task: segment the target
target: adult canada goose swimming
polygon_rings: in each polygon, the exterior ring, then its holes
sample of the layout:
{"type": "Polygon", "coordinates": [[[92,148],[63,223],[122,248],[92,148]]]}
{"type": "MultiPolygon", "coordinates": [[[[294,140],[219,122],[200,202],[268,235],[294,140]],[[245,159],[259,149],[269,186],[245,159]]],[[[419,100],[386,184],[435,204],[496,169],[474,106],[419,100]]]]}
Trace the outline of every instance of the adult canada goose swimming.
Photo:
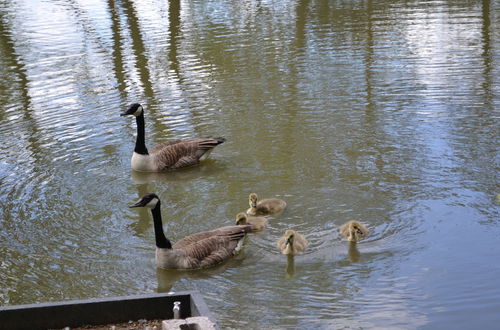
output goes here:
{"type": "Polygon", "coordinates": [[[252,226],[252,231],[258,231],[262,230],[266,227],[268,223],[268,219],[265,217],[248,217],[246,213],[241,212],[236,215],[236,225],[244,225],[248,224],[252,226]]]}
{"type": "Polygon", "coordinates": [[[247,233],[251,231],[251,225],[233,226],[228,226],[208,231],[201,232],[190,235],[173,244],[166,237],[164,233],[163,228],[160,207],[160,200],[156,194],[152,193],[148,193],[130,207],[145,207],[150,209],[153,217],[156,246],[156,263],[158,267],[166,269],[197,269],[204,268],[218,264],[235,254],[242,248],[243,240],[247,233]]]}
{"type": "Polygon", "coordinates": [[[357,242],[364,238],[368,235],[368,228],[359,222],[354,220],[351,220],[339,227],[339,231],[341,235],[345,237],[348,241],[353,242],[357,242]]]}
{"type": "Polygon", "coordinates": [[[256,193],[251,193],[249,196],[249,204],[250,208],[245,212],[249,215],[255,216],[264,215],[274,215],[279,213],[283,211],[286,207],[286,202],[278,198],[274,198],[266,199],[259,201],[256,193]]]}
{"type": "Polygon", "coordinates": [[[295,255],[305,250],[307,246],[307,241],[304,236],[297,232],[293,230],[286,230],[285,234],[277,241],[277,246],[279,250],[280,250],[282,254],[291,255],[295,255]]]}
{"type": "Polygon", "coordinates": [[[165,170],[171,170],[198,164],[200,160],[205,159],[209,155],[213,148],[225,141],[223,137],[211,138],[195,138],[191,139],[170,141],[157,145],[149,151],[145,145],[145,132],[144,111],[142,106],[137,103],[133,103],[121,116],[133,115],[136,117],[137,131],[137,137],[134,151],[131,160],[132,169],[145,172],[157,172],[165,170]]]}

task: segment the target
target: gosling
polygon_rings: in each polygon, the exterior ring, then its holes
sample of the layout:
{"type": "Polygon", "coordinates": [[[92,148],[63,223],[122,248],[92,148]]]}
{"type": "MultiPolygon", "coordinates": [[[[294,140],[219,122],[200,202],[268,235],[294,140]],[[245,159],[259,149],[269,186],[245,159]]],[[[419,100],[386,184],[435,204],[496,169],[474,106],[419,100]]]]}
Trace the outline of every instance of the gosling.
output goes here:
{"type": "Polygon", "coordinates": [[[282,212],[286,207],[286,202],[280,199],[276,198],[265,199],[258,201],[257,193],[251,193],[249,196],[249,204],[250,208],[246,212],[248,215],[257,216],[274,215],[282,212]]]}
{"type": "Polygon", "coordinates": [[[339,231],[341,235],[345,237],[347,241],[354,242],[358,242],[368,236],[368,228],[359,222],[354,220],[351,220],[339,227],[339,231]]]}
{"type": "Polygon", "coordinates": [[[267,225],[269,220],[265,217],[248,217],[246,213],[241,212],[236,215],[236,225],[251,225],[252,227],[252,232],[260,231],[264,229],[267,225]]]}
{"type": "Polygon", "coordinates": [[[277,246],[281,253],[287,255],[296,255],[302,252],[306,249],[308,243],[304,236],[297,232],[293,230],[286,230],[285,234],[277,241],[277,246]]]}

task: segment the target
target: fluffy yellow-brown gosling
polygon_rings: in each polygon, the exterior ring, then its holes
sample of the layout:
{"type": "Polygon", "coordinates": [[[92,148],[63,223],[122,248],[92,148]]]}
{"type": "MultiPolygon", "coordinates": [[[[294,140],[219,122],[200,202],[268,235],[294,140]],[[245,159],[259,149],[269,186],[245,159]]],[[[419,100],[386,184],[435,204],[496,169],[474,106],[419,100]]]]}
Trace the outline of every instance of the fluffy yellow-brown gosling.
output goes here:
{"type": "Polygon", "coordinates": [[[274,215],[279,213],[283,211],[286,207],[286,202],[280,199],[276,198],[265,199],[258,201],[257,193],[251,193],[249,196],[249,204],[250,208],[245,212],[249,215],[255,216],[274,215]]]}
{"type": "Polygon", "coordinates": [[[241,212],[236,215],[236,224],[239,225],[247,225],[247,224],[252,226],[252,230],[253,232],[262,230],[266,227],[268,223],[268,219],[265,217],[250,217],[245,213],[241,212]]]}
{"type": "Polygon", "coordinates": [[[358,242],[363,239],[368,235],[368,228],[359,222],[354,220],[351,220],[339,227],[339,231],[341,235],[345,237],[348,241],[353,242],[358,242]]]}
{"type": "Polygon", "coordinates": [[[307,241],[304,236],[297,232],[293,230],[286,230],[285,234],[277,241],[277,246],[279,250],[280,250],[282,254],[290,255],[294,255],[298,254],[302,252],[306,249],[307,245],[307,241]]]}

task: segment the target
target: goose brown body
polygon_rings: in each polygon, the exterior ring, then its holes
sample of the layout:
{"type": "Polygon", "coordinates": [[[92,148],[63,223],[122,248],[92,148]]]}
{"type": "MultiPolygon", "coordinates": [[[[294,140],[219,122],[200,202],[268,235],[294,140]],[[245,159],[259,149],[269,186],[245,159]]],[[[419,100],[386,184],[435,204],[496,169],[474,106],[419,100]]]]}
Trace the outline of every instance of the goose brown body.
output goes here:
{"type": "Polygon", "coordinates": [[[258,197],[256,193],[251,193],[249,196],[249,204],[250,208],[245,212],[249,215],[255,216],[274,215],[281,213],[286,207],[286,202],[280,199],[276,198],[265,199],[258,201],[258,197]]]}
{"type": "Polygon", "coordinates": [[[184,140],[179,140],[171,141],[157,145],[151,149],[150,154],[154,167],[157,171],[172,170],[180,168],[192,166],[198,164],[200,160],[207,158],[213,148],[225,141],[224,138],[219,137],[217,138],[196,138],[184,140]]]}
{"type": "Polygon", "coordinates": [[[173,244],[166,238],[163,229],[160,208],[160,201],[157,195],[150,193],[145,195],[136,203],[130,207],[145,207],[150,208],[153,218],[156,243],[156,263],[158,267],[166,269],[198,269],[216,265],[222,262],[238,252],[242,247],[243,240],[248,232],[252,230],[251,225],[244,225],[240,226],[236,225],[223,227],[190,235],[173,244]]]}
{"type": "Polygon", "coordinates": [[[267,225],[269,220],[265,217],[261,216],[256,217],[250,216],[250,217],[246,214],[242,212],[236,215],[236,224],[239,225],[247,225],[247,224],[252,226],[252,231],[254,232],[263,230],[267,225]]]}
{"type": "Polygon", "coordinates": [[[357,242],[361,240],[367,236],[368,234],[368,228],[359,222],[354,220],[351,220],[339,227],[339,231],[341,235],[345,237],[348,241],[353,242],[357,242]]]}
{"type": "Polygon", "coordinates": [[[136,102],[129,107],[127,111],[121,114],[123,116],[132,115],[136,117],[137,131],[137,135],[135,147],[131,160],[131,168],[137,171],[150,172],[156,172],[168,170],[173,170],[198,164],[200,160],[206,158],[215,147],[226,140],[221,137],[211,138],[213,137],[198,138],[170,141],[157,145],[149,151],[146,147],[145,142],[145,134],[144,111],[142,106],[136,102]]]}
{"type": "Polygon", "coordinates": [[[156,253],[156,260],[158,267],[168,269],[199,269],[213,266],[222,262],[238,252],[242,241],[246,234],[251,231],[251,226],[226,226],[209,231],[197,233],[186,237],[175,243],[171,249],[157,248],[156,253]]]}

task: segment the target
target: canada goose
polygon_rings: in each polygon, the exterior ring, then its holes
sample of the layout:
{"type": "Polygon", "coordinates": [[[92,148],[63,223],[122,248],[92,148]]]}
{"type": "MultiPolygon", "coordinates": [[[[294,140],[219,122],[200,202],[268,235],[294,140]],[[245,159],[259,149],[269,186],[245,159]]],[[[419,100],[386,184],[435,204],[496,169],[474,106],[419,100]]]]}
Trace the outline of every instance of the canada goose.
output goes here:
{"type": "Polygon", "coordinates": [[[156,172],[166,170],[171,170],[194,165],[199,163],[199,161],[208,157],[213,148],[226,141],[223,137],[211,138],[195,138],[191,139],[170,141],[157,145],[149,152],[145,145],[145,134],[144,111],[142,105],[134,102],[121,116],[133,115],[136,117],[137,131],[137,137],[134,151],[131,160],[132,169],[145,172],[156,172]]]}
{"type": "Polygon", "coordinates": [[[280,251],[284,254],[291,255],[295,255],[305,250],[307,246],[307,241],[304,236],[297,232],[293,230],[286,230],[285,234],[277,241],[277,246],[280,251]]]}
{"type": "Polygon", "coordinates": [[[160,199],[155,193],[148,193],[130,207],[145,207],[150,209],[153,217],[156,245],[156,262],[158,267],[166,269],[199,269],[215,265],[237,253],[242,247],[243,240],[247,233],[251,231],[251,225],[233,226],[228,226],[219,228],[190,235],[173,244],[166,238],[163,229],[160,207],[160,199]]]}
{"type": "Polygon", "coordinates": [[[236,225],[244,225],[248,224],[252,226],[252,231],[258,231],[262,230],[266,227],[268,223],[268,219],[265,217],[248,217],[246,213],[241,212],[236,215],[236,225]]]}
{"type": "Polygon", "coordinates": [[[359,222],[354,220],[351,220],[339,227],[339,231],[348,241],[353,242],[357,242],[364,238],[368,235],[368,228],[359,222]]]}
{"type": "Polygon", "coordinates": [[[266,199],[259,201],[256,193],[251,193],[249,196],[249,204],[250,208],[246,212],[247,214],[255,216],[260,215],[272,215],[277,214],[283,211],[286,207],[286,202],[278,198],[274,198],[266,199]]]}

